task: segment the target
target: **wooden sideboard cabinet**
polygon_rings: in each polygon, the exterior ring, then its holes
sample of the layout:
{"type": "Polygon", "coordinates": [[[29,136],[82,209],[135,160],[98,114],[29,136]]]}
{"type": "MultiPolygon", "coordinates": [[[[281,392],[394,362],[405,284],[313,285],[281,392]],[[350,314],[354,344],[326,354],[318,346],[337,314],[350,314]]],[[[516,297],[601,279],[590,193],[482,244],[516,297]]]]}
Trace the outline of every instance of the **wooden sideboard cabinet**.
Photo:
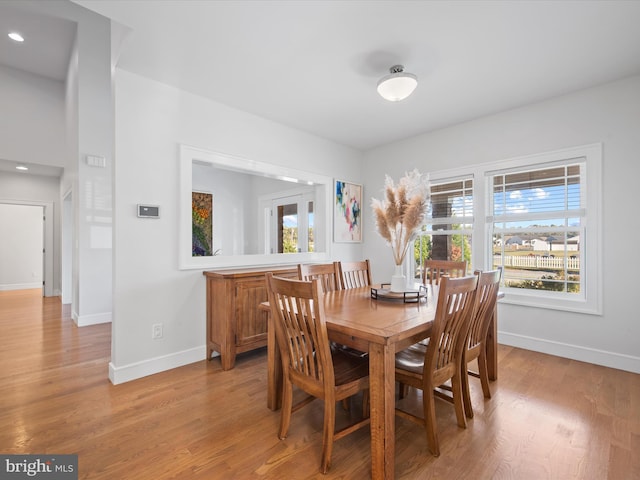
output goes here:
{"type": "Polygon", "coordinates": [[[207,359],[211,359],[212,352],[217,351],[220,355],[223,370],[228,370],[234,367],[236,355],[265,346],[267,342],[267,312],[259,310],[260,303],[268,300],[264,273],[271,271],[274,275],[290,278],[297,278],[297,268],[290,266],[271,266],[267,267],[209,271],[202,272],[206,279],[207,322],[206,326],[207,336],[207,359]]]}

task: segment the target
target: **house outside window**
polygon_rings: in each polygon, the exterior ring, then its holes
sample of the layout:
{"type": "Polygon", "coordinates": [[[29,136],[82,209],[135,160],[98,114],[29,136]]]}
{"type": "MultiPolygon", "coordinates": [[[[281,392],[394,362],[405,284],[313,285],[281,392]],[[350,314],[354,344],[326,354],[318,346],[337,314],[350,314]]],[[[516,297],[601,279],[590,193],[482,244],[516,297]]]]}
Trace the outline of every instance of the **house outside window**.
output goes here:
{"type": "Polygon", "coordinates": [[[493,250],[492,267],[503,267],[503,284],[508,287],[580,295],[583,290],[581,283],[583,263],[581,259],[580,238],[584,238],[584,228],[586,224],[586,210],[582,193],[582,180],[586,171],[585,162],[571,159],[569,163],[539,168],[504,172],[488,176],[493,201],[490,206],[493,219],[491,223],[493,250]]]}

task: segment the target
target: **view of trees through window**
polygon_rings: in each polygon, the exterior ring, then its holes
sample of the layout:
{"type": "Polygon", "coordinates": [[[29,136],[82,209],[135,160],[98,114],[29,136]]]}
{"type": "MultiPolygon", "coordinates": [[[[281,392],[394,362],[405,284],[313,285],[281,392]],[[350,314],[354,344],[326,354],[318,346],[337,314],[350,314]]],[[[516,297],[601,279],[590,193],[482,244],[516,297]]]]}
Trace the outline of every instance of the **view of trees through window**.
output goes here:
{"type": "Polygon", "coordinates": [[[431,185],[431,210],[421,233],[414,241],[415,279],[421,278],[425,259],[441,260],[466,261],[469,266],[471,265],[471,245],[473,221],[473,179],[468,179],[431,185]]]}
{"type": "MultiPolygon", "coordinates": [[[[305,240],[299,238],[299,229],[297,208],[297,204],[287,204],[278,206],[277,216],[278,214],[278,253],[297,253],[302,251],[299,242],[305,240]]],[[[306,252],[315,252],[314,233],[314,228],[313,201],[307,201],[307,221],[306,252]]]]}

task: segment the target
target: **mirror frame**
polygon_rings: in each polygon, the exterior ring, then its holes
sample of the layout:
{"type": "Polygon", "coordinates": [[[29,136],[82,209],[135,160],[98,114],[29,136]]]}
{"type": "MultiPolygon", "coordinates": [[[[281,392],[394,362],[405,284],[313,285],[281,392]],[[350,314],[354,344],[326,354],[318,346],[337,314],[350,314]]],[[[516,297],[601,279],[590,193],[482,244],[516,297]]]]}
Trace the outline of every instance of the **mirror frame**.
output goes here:
{"type": "Polygon", "coordinates": [[[179,154],[179,256],[179,270],[198,269],[220,269],[225,268],[327,262],[331,257],[332,236],[331,231],[332,199],[333,179],[327,176],[257,161],[181,144],[179,154]],[[302,184],[313,184],[324,185],[325,189],[323,203],[325,221],[322,226],[326,251],[309,253],[265,254],[223,255],[204,257],[192,257],[192,218],[191,209],[192,187],[192,166],[194,160],[209,163],[220,168],[278,179],[299,179],[302,184]]]}

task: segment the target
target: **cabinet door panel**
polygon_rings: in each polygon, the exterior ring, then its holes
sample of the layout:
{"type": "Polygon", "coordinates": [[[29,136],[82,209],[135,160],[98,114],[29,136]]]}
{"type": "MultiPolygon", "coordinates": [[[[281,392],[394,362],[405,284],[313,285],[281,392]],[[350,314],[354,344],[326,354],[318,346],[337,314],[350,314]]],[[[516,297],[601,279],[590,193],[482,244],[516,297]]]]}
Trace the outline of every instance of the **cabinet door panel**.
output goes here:
{"type": "Polygon", "coordinates": [[[263,340],[266,341],[267,321],[267,313],[258,309],[259,304],[268,300],[264,278],[240,282],[236,286],[236,343],[238,346],[263,340]]]}

